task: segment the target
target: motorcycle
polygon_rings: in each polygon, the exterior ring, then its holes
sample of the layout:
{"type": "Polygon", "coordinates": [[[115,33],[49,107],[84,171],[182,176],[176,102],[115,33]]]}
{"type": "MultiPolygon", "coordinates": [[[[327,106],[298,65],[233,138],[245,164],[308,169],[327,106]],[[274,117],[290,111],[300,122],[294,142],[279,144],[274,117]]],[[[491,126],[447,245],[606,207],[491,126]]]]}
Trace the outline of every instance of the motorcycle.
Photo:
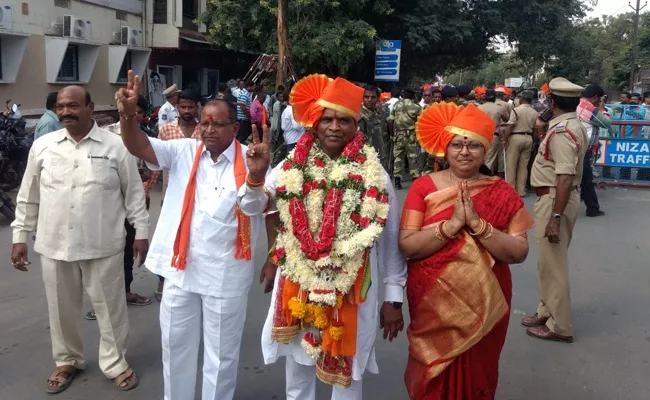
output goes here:
{"type": "Polygon", "coordinates": [[[26,168],[29,151],[34,140],[34,133],[28,134],[25,129],[26,123],[19,110],[20,104],[13,104],[10,108],[9,104],[12,100],[6,100],[6,112],[0,114],[0,212],[10,219],[14,218],[15,206],[9,197],[5,193],[18,187],[21,183],[26,168]]]}

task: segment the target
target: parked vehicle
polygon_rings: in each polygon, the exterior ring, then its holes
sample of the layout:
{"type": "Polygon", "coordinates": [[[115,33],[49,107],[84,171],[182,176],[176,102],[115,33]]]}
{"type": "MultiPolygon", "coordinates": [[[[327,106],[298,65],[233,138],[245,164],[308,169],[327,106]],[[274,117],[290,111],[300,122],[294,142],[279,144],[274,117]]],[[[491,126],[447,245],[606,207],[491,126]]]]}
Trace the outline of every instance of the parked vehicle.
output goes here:
{"type": "Polygon", "coordinates": [[[29,151],[34,140],[34,133],[27,133],[25,129],[26,123],[19,110],[19,104],[14,104],[10,107],[11,100],[7,100],[6,105],[7,112],[0,113],[0,190],[5,191],[9,191],[14,189],[19,186],[26,168],[29,151]]]}

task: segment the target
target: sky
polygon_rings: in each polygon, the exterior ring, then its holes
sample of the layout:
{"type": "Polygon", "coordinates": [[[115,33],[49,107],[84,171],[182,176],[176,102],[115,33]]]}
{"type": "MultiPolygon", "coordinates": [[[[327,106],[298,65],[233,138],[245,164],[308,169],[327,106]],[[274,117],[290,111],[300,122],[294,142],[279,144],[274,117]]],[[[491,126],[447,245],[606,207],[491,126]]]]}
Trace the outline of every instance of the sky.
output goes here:
{"type": "MultiPolygon", "coordinates": [[[[598,0],[598,3],[594,10],[588,13],[588,17],[599,17],[604,14],[609,15],[616,15],[621,13],[634,11],[629,7],[629,1],[636,3],[636,0],[598,0]]],[[[647,12],[650,7],[650,5],[642,10],[642,12],[647,12]]],[[[645,4],[645,0],[641,0],[641,5],[645,4]]]]}

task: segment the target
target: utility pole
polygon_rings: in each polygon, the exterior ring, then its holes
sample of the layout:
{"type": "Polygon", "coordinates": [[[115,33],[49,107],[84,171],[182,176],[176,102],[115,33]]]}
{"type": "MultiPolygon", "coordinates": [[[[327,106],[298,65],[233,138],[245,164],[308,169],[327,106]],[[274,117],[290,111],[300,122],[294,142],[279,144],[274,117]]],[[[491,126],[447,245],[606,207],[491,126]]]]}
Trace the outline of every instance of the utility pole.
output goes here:
{"type": "Polygon", "coordinates": [[[288,72],[288,68],[290,56],[287,33],[287,28],[286,24],[287,20],[287,16],[288,0],[278,0],[277,32],[278,38],[278,60],[276,80],[276,86],[283,85],[286,83],[286,76],[288,72]]]}
{"type": "Polygon", "coordinates": [[[639,19],[640,11],[647,6],[647,0],[643,6],[641,5],[641,0],[636,0],[636,7],[632,6],[631,0],[628,4],[635,11],[633,32],[632,33],[632,51],[631,66],[629,80],[629,85],[628,90],[633,91],[634,84],[634,80],[636,68],[636,61],[638,49],[638,41],[637,37],[638,35],[639,19]]]}

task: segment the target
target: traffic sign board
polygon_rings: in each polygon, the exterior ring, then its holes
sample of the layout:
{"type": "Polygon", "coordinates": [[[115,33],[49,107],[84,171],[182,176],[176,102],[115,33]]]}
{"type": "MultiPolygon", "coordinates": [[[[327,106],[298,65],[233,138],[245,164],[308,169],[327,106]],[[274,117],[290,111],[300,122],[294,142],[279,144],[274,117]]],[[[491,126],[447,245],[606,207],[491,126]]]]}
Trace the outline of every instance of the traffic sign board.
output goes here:
{"type": "Polygon", "coordinates": [[[401,53],[401,40],[378,40],[376,43],[377,47],[375,61],[375,81],[382,82],[399,82],[400,59],[401,53]]]}

